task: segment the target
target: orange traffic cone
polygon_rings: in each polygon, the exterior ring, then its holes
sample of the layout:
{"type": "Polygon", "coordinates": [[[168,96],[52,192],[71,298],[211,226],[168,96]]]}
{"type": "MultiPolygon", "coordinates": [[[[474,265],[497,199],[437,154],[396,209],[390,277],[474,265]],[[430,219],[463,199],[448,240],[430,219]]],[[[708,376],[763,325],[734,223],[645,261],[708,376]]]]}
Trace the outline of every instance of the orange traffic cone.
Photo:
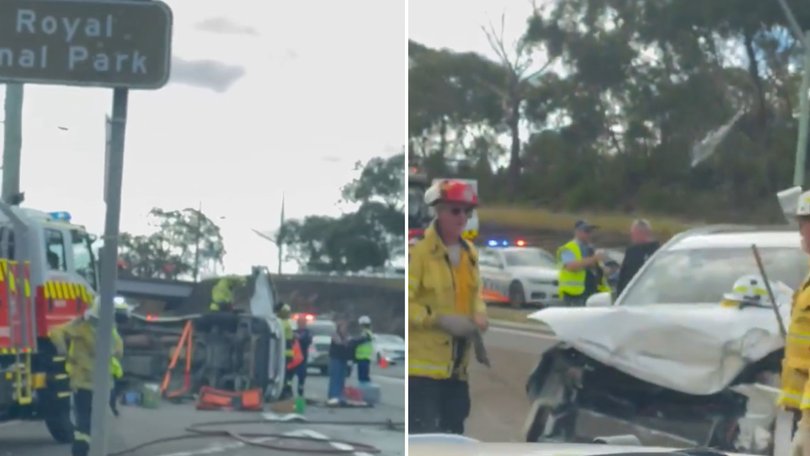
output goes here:
{"type": "Polygon", "coordinates": [[[389,363],[387,359],[384,357],[380,357],[379,360],[379,366],[384,369],[386,369],[389,367],[389,363]]]}

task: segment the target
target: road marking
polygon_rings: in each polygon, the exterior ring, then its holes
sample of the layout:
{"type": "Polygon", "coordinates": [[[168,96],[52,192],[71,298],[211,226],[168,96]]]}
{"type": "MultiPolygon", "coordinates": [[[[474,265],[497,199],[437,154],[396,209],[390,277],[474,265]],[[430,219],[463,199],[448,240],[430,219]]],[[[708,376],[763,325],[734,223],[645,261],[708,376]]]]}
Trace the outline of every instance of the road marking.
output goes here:
{"type": "MultiPolygon", "coordinates": [[[[307,437],[320,440],[327,440],[330,438],[314,430],[302,429],[285,433],[285,435],[307,437]]],[[[354,447],[346,443],[329,441],[328,443],[334,448],[343,451],[351,451],[354,447]]],[[[357,451],[352,454],[355,456],[371,456],[369,453],[357,451]]]]}
{"type": "Polygon", "coordinates": [[[18,420],[12,420],[14,421],[9,421],[0,423],[0,428],[7,427],[9,427],[13,425],[17,425],[22,424],[22,421],[18,420]]]}
{"type": "Polygon", "coordinates": [[[493,326],[488,330],[496,332],[504,333],[521,336],[537,338],[547,340],[557,340],[552,334],[547,333],[528,330],[524,330],[508,328],[498,327],[493,326]]]}
{"type": "Polygon", "coordinates": [[[406,383],[404,378],[384,376],[382,375],[378,375],[372,378],[372,380],[376,380],[382,383],[391,383],[399,385],[406,383]]]}

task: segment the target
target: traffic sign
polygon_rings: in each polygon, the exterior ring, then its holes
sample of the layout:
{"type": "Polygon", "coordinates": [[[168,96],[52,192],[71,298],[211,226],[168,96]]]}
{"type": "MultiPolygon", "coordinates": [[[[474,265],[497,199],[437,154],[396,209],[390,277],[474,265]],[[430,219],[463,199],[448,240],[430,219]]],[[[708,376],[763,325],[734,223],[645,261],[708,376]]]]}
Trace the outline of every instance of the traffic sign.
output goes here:
{"type": "Polygon", "coordinates": [[[0,5],[0,82],[12,82],[141,89],[158,89],[167,83],[170,74],[172,15],[170,8],[161,1],[114,0],[1,0],[0,5]]]}

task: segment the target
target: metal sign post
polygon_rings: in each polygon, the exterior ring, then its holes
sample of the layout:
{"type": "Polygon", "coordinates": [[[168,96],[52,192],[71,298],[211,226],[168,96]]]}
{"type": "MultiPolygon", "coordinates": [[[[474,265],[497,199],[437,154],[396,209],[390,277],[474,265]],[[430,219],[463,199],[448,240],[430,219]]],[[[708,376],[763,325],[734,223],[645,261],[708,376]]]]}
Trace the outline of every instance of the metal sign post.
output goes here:
{"type": "Polygon", "coordinates": [[[128,89],[114,89],[109,155],[107,163],[105,189],[106,215],[104,241],[100,260],[101,270],[99,321],[97,330],[93,376],[93,395],[91,425],[91,437],[90,456],[106,456],[107,438],[107,410],[111,380],[109,367],[112,354],[114,311],[113,303],[117,276],[117,260],[124,150],[128,97],[128,89]]]}

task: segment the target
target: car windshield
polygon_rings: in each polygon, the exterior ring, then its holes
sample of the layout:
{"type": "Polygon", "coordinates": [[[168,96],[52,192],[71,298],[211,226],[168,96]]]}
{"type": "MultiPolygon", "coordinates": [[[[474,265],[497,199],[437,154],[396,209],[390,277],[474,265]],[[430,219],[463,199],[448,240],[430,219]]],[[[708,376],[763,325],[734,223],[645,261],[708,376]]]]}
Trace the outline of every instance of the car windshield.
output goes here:
{"type": "Polygon", "coordinates": [[[552,256],[546,252],[539,249],[530,248],[526,249],[505,251],[504,256],[507,266],[520,267],[524,267],[526,266],[533,267],[557,268],[557,264],[552,256]]]}
{"type": "MultiPolygon", "coordinates": [[[[663,251],[654,256],[649,265],[623,294],[617,304],[625,306],[640,306],[654,304],[718,303],[723,294],[729,292],[735,280],[746,274],[756,274],[758,269],[750,247],[735,247],[733,248],[706,248],[663,251]]],[[[780,281],[795,289],[808,273],[808,263],[806,255],[798,248],[759,248],[768,278],[773,281],[780,281]]]]}
{"type": "Polygon", "coordinates": [[[308,322],[307,328],[313,336],[319,335],[326,336],[330,337],[335,334],[336,330],[336,326],[333,322],[321,321],[308,322]]]}

